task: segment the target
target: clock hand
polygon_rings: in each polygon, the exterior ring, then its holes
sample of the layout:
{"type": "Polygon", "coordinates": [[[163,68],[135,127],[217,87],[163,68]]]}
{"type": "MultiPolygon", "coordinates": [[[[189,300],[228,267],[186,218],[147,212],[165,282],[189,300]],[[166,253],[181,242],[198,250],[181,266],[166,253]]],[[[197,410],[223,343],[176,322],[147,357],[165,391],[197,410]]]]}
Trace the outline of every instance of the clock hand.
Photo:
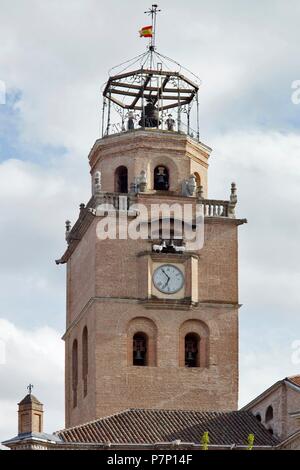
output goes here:
{"type": "Polygon", "coordinates": [[[163,289],[167,286],[170,280],[170,277],[169,277],[166,283],[163,287],[163,289]]]}
{"type": "Polygon", "coordinates": [[[169,281],[170,278],[166,273],[163,268],[162,271],[164,273],[168,279],[169,281]]]}

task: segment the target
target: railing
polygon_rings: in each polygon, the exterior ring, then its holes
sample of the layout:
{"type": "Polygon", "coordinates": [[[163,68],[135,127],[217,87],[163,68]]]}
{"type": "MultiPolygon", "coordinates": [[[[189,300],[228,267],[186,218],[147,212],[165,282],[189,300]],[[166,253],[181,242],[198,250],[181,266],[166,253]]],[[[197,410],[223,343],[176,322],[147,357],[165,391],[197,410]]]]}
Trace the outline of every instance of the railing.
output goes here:
{"type": "MultiPolygon", "coordinates": [[[[166,131],[167,129],[165,125],[160,125],[156,128],[152,128],[142,127],[136,125],[130,130],[126,127],[124,123],[120,122],[117,122],[110,125],[109,129],[107,129],[103,136],[104,137],[111,135],[124,133],[131,132],[135,130],[145,130],[149,129],[153,131],[157,129],[157,130],[166,131]]],[[[175,126],[173,131],[169,131],[170,133],[172,132],[176,134],[184,134],[199,142],[199,135],[197,131],[193,129],[184,122],[181,122],[175,126]]]]}
{"type": "MultiPolygon", "coordinates": [[[[96,195],[97,206],[102,205],[103,210],[107,210],[112,207],[117,210],[127,211],[134,202],[135,198],[135,193],[129,194],[119,193],[115,192],[111,193],[102,193],[102,192],[96,195]]],[[[204,217],[230,217],[234,216],[234,212],[230,210],[230,201],[223,200],[205,199],[199,199],[198,202],[203,205],[203,213],[204,217]]]]}
{"type": "Polygon", "coordinates": [[[204,217],[229,217],[229,201],[223,201],[216,199],[202,199],[198,202],[203,205],[203,213],[204,217]]]}
{"type": "Polygon", "coordinates": [[[228,217],[229,215],[229,201],[219,200],[203,199],[199,202],[203,204],[203,213],[205,217],[228,217]]]}
{"type": "Polygon", "coordinates": [[[112,207],[117,210],[124,210],[124,211],[128,210],[131,204],[131,197],[126,194],[114,192],[115,193],[100,193],[95,195],[97,203],[97,206],[101,205],[103,209],[103,210],[107,210],[111,208],[112,207]]]}

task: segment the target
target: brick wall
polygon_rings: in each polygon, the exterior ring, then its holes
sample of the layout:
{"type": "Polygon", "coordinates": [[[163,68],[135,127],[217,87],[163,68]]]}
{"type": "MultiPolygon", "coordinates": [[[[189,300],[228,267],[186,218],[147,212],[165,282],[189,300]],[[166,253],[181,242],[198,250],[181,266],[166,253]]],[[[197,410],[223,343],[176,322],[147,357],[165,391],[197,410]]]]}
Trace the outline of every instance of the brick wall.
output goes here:
{"type": "MultiPolygon", "coordinates": [[[[66,347],[66,426],[75,425],[131,407],[144,407],[207,410],[232,410],[237,408],[238,388],[238,303],[237,220],[227,218],[206,218],[204,247],[194,253],[193,263],[184,255],[177,255],[175,263],[184,263],[187,278],[181,299],[174,295],[173,303],[151,297],[151,264],[149,260],[152,250],[151,240],[99,240],[96,235],[96,226],[101,217],[96,217],[68,261],[67,278],[67,331],[65,335],[66,347]],[[200,367],[188,368],[184,367],[184,335],[190,331],[200,335],[200,367]],[[148,337],[148,367],[132,366],[132,338],[136,331],[143,331],[148,337]],[[86,325],[88,329],[88,346],[89,356],[87,397],[83,395],[82,363],[82,331],[86,325]],[[75,338],[78,342],[78,372],[77,407],[72,404],[72,346],[75,338]]],[[[92,173],[101,168],[103,191],[114,191],[114,169],[121,164],[127,164],[129,172],[129,181],[143,169],[148,169],[149,185],[151,190],[153,169],[158,164],[166,164],[170,171],[170,189],[178,192],[158,196],[149,192],[139,196],[139,201],[148,205],[161,202],[196,203],[196,198],[182,198],[179,190],[183,179],[198,170],[206,195],[207,163],[210,149],[185,136],[140,131],[98,140],[89,155],[92,173]]]]}

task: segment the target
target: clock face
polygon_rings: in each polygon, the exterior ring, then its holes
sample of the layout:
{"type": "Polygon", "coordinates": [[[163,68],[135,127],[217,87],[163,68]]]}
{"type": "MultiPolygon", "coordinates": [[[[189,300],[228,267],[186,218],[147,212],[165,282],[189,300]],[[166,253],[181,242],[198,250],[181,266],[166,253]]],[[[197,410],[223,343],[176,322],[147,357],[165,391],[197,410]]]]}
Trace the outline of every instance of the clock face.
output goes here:
{"type": "Polygon", "coordinates": [[[157,267],[153,274],[153,281],[154,285],[160,292],[168,294],[173,294],[179,291],[183,287],[184,283],[184,276],[181,270],[177,267],[173,265],[168,264],[157,267]]]}

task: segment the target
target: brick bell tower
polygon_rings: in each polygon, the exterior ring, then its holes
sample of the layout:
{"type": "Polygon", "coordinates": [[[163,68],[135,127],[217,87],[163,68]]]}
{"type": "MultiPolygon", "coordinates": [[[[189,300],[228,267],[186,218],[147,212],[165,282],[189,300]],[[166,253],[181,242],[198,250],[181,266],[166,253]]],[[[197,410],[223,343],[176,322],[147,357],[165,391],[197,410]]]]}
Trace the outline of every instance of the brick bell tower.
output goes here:
{"type": "Polygon", "coordinates": [[[236,189],[232,183],[229,200],[208,199],[207,176],[210,148],[199,140],[198,78],[189,73],[182,74],[175,63],[158,53],[151,38],[147,52],[131,61],[136,64],[110,76],[103,91],[102,137],[96,141],[89,155],[93,195],[86,205],[81,204],[78,219],[71,229],[71,222],[66,223],[67,250],[57,263],[67,263],[67,311],[65,339],[65,402],[67,427],[76,425],[129,408],[153,408],[203,410],[233,410],[237,408],[238,392],[238,250],[237,226],[246,221],[235,217],[236,189]],[[189,203],[195,212],[196,204],[202,208],[204,215],[204,245],[190,249],[184,234],[177,235],[175,228],[176,215],[171,211],[171,228],[169,236],[163,236],[161,216],[157,233],[150,232],[150,208],[155,204],[178,205],[182,208],[189,203]],[[120,236],[119,224],[114,238],[99,238],[99,227],[106,217],[115,215],[118,223],[126,214],[128,224],[142,219],[136,203],[149,210],[141,225],[147,230],[147,237],[136,239],[120,236]]]}

